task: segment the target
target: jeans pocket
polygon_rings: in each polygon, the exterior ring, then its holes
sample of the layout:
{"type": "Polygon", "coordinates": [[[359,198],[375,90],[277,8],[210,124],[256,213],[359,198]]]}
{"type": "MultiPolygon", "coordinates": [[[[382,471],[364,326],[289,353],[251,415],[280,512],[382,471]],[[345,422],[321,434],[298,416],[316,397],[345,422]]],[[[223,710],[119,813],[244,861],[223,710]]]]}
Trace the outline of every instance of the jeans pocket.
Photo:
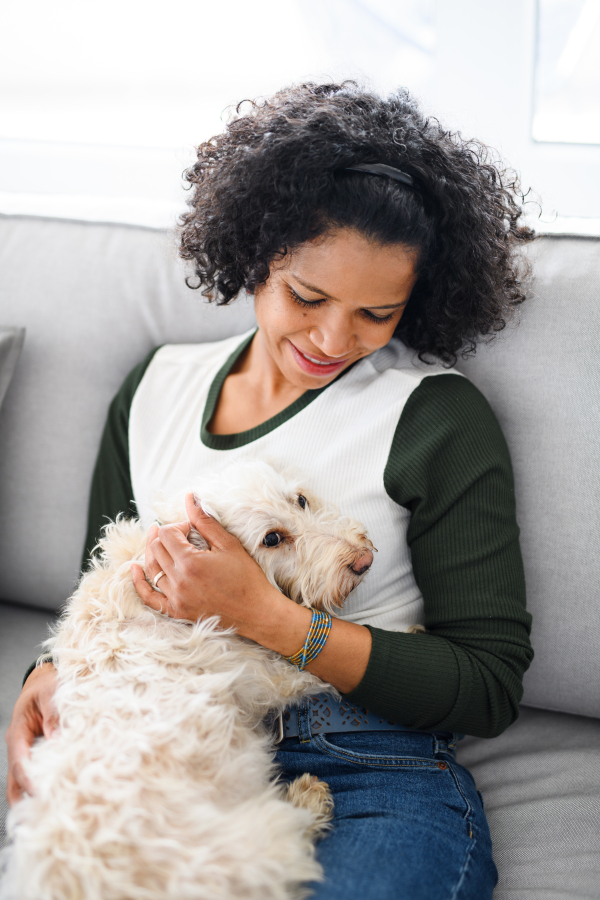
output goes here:
{"type": "Polygon", "coordinates": [[[409,740],[404,733],[399,737],[390,733],[334,734],[329,740],[322,735],[313,738],[315,744],[321,752],[340,761],[363,767],[412,769],[417,768],[436,769],[448,767],[446,763],[442,763],[431,755],[431,739],[427,738],[420,741],[409,740]]]}

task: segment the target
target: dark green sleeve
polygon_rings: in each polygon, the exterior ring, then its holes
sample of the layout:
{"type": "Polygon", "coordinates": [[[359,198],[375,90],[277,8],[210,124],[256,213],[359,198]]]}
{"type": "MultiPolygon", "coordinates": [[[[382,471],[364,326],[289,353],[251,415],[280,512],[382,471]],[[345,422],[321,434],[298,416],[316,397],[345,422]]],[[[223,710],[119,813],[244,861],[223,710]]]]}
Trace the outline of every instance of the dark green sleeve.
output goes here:
{"type": "Polygon", "coordinates": [[[452,731],[484,737],[495,737],[517,718],[523,677],[534,655],[530,642],[531,618],[525,608],[525,581],[518,539],[512,469],[506,441],[485,397],[464,377],[449,374],[426,377],[410,396],[398,423],[383,480],[389,497],[412,513],[407,535],[415,578],[423,596],[427,634],[408,634],[369,627],[374,643],[365,676],[347,698],[407,726],[452,731]]]}
{"type": "MultiPolygon", "coordinates": [[[[122,513],[130,517],[136,516],[129,464],[129,445],[128,434],[130,409],[134,394],[147,368],[158,348],[154,348],[129,374],[110,405],[93,474],[88,509],[88,522],[82,562],[82,569],[86,567],[92,551],[100,536],[102,527],[122,513]]],[[[34,661],[25,674],[23,684],[36,666],[34,661]]]]}
{"type": "Polygon", "coordinates": [[[134,501],[129,462],[129,439],[128,435],[130,410],[134,395],[152,359],[158,348],[154,348],[129,374],[110,405],[93,474],[88,510],[87,530],[82,561],[82,568],[86,566],[92,551],[101,534],[102,527],[121,513],[134,518],[137,514],[134,501]]]}

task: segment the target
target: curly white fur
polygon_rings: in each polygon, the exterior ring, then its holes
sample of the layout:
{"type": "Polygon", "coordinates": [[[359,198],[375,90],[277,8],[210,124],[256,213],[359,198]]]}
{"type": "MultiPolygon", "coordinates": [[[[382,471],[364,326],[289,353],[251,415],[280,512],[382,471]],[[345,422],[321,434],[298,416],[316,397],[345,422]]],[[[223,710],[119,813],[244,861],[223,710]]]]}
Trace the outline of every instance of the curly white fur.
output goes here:
{"type": "MultiPolygon", "coordinates": [[[[249,897],[264,900],[304,896],[303,884],[322,875],[314,857],[314,839],[329,817],[331,801],[323,784],[303,776],[286,792],[274,779],[273,740],[263,723],[267,713],[325,688],[321,680],[300,672],[275,653],[222,629],[215,618],[191,623],[165,618],[142,604],[131,582],[130,563],[143,557],[147,534],[138,521],[122,520],[107,526],[98,556],[71,599],[47,647],[53,652],[59,678],[56,700],[61,727],[52,739],[36,743],[27,770],[36,793],[16,804],[7,821],[12,841],[6,852],[2,897],[11,900],[208,900],[249,897]]],[[[320,502],[295,478],[282,475],[263,462],[248,462],[192,486],[205,505],[260,563],[270,581],[298,603],[334,609],[362,577],[350,568],[371,546],[362,526],[320,502]],[[262,543],[266,534],[275,531],[283,538],[275,548],[262,543]],[[308,499],[303,509],[299,495],[308,499]]],[[[181,521],[184,517],[182,498],[159,509],[161,521],[181,521]]]]}

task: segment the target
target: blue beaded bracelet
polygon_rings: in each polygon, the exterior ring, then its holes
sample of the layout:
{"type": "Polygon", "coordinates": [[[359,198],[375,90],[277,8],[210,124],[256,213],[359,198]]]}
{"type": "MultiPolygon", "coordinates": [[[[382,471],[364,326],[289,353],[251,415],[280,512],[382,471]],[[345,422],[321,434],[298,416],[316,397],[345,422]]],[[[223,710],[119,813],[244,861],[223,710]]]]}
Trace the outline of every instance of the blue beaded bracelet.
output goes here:
{"type": "Polygon", "coordinates": [[[303,646],[298,652],[291,656],[283,657],[288,661],[297,667],[301,672],[312,661],[317,657],[324,647],[330,632],[332,624],[332,618],[329,613],[318,610],[313,610],[310,627],[305,641],[303,646]]]}

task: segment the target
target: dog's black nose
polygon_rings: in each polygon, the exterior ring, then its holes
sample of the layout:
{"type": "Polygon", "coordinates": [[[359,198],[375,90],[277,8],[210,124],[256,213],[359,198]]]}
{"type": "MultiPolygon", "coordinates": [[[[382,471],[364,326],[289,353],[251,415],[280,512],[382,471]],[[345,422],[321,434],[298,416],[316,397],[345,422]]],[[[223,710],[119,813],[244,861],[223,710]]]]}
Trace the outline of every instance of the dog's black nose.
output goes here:
{"type": "Polygon", "coordinates": [[[369,549],[360,555],[360,556],[351,567],[353,572],[359,575],[363,575],[370,567],[373,561],[373,554],[369,549]]]}

